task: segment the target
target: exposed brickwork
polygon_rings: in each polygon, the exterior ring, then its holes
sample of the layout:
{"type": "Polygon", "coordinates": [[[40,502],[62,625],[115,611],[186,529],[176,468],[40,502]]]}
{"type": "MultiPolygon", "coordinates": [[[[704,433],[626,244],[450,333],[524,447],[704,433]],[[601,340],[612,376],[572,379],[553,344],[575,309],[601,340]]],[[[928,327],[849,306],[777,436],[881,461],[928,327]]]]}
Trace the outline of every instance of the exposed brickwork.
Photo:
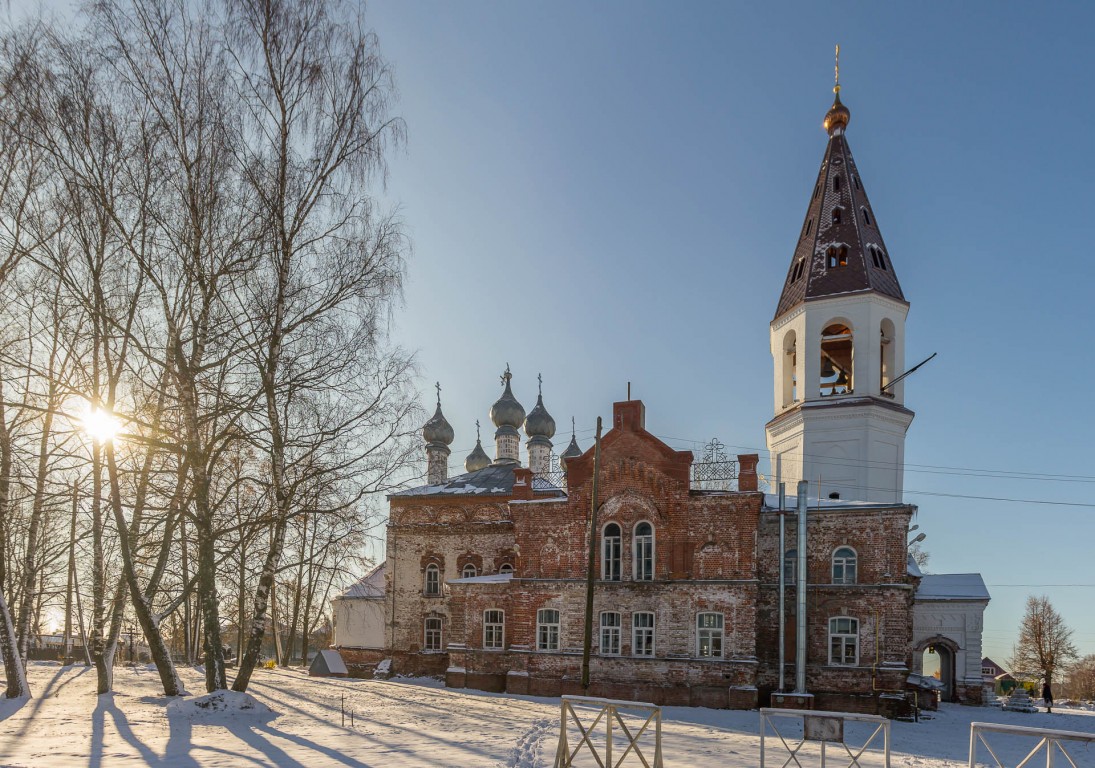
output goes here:
{"type": "MultiPolygon", "coordinates": [[[[691,453],[673,450],[645,430],[645,411],[640,400],[615,404],[612,427],[602,438],[598,486],[598,543],[606,524],[620,528],[620,580],[604,580],[601,546],[597,546],[590,690],[580,687],[594,451],[569,460],[567,496],[534,491],[530,470],[516,466],[512,493],[469,497],[442,495],[392,497],[388,540],[388,651],[393,673],[443,675],[448,686],[540,695],[575,693],[693,706],[752,707],[766,703],[778,680],[776,587],[780,560],[775,513],[763,512],[763,495],[757,491],[756,455],[739,456],[739,490],[731,493],[690,490],[691,453]],[[721,657],[702,657],[697,618],[702,612],[722,615],[721,657]],[[636,526],[646,523],[653,528],[652,579],[638,578],[636,526]],[[538,648],[537,615],[542,608],[559,611],[558,648],[538,648]],[[634,615],[654,613],[653,655],[637,656],[633,636],[634,615]],[[601,653],[601,612],[619,613],[619,655],[601,653]],[[484,611],[504,611],[502,648],[484,648],[484,611]],[[429,616],[443,619],[443,652],[425,652],[423,622],[429,616]],[[442,570],[442,594],[425,596],[425,568],[432,563],[442,570]],[[480,577],[497,574],[504,564],[514,567],[512,579],[458,580],[469,563],[480,577]]],[[[808,514],[808,684],[816,707],[876,712],[891,706],[882,700],[890,693],[900,697],[910,658],[912,580],[906,573],[904,545],[912,507],[900,505],[889,508],[849,508],[808,514]],[[829,664],[829,617],[858,619],[858,659],[854,667],[829,664]],[[857,551],[857,585],[832,585],[832,553],[843,545],[857,551]]],[[[788,589],[787,680],[794,680],[794,588],[788,589]]],[[[379,660],[377,652],[350,653],[346,663],[365,672],[379,660]]],[[[786,515],[788,549],[794,547],[794,514],[786,515]]]]}

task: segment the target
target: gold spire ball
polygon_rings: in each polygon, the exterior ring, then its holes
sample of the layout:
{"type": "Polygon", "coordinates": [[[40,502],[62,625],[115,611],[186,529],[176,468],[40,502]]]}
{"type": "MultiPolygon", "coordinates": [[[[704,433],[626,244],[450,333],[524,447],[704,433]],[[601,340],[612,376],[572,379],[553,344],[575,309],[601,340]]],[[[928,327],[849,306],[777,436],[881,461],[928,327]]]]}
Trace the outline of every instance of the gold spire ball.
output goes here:
{"type": "Polygon", "coordinates": [[[842,133],[850,121],[850,110],[841,103],[839,94],[841,87],[839,81],[839,58],[840,46],[836,45],[836,52],[834,97],[834,103],[826,114],[822,124],[825,131],[831,136],[842,133]]]}

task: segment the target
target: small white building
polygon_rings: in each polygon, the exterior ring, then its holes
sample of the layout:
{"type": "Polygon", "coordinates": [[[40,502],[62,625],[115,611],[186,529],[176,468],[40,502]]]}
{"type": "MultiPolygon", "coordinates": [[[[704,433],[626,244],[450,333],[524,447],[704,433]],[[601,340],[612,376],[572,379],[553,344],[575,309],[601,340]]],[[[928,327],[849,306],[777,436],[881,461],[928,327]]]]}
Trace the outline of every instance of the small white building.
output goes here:
{"type": "Polygon", "coordinates": [[[386,600],[386,563],[381,563],[343,593],[332,600],[334,625],[333,645],[338,648],[385,649],[385,628],[387,623],[386,600]]]}
{"type": "Polygon", "coordinates": [[[938,655],[943,700],[974,704],[981,703],[983,687],[982,660],[983,613],[991,598],[980,573],[962,574],[927,574],[922,577],[913,603],[913,674],[923,674],[924,651],[938,655]]]}

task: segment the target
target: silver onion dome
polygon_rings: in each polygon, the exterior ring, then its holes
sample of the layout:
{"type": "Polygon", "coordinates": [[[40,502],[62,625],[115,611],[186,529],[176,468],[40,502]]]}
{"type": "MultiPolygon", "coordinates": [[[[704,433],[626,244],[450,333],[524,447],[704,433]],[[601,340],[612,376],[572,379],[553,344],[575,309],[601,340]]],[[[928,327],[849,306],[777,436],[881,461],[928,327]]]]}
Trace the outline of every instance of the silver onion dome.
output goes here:
{"type": "Polygon", "coordinates": [[[483,448],[478,438],[476,445],[472,452],[468,455],[465,461],[465,470],[468,472],[475,472],[490,466],[491,460],[483,448]]]}
{"type": "Polygon", "coordinates": [[[507,364],[506,372],[501,376],[504,387],[504,391],[501,397],[491,406],[490,417],[494,425],[498,428],[508,426],[516,429],[520,427],[524,421],[526,416],[523,406],[516,400],[511,390],[510,382],[512,375],[507,364]]]}
{"type": "Polygon", "coordinates": [[[567,461],[581,456],[583,452],[577,443],[572,418],[572,437],[570,442],[566,449],[560,456],[560,465],[565,469],[567,461]]]}
{"type": "Polygon", "coordinates": [[[424,440],[428,443],[450,445],[454,439],[454,430],[442,413],[440,401],[440,387],[439,382],[436,386],[438,391],[438,399],[435,414],[423,427],[422,432],[424,440]]]}
{"type": "Polygon", "coordinates": [[[542,377],[538,374],[538,381],[541,386],[541,390],[538,396],[537,403],[525,420],[524,427],[527,436],[531,438],[539,436],[550,440],[554,436],[556,429],[556,423],[544,406],[542,397],[542,377]]]}

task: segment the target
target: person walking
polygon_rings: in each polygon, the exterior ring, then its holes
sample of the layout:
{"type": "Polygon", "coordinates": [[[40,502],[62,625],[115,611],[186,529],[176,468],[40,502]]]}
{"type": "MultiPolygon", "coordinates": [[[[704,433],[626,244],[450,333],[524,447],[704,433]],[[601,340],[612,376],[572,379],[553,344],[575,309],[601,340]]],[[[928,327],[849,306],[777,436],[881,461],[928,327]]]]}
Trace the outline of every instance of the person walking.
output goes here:
{"type": "Polygon", "coordinates": [[[1047,679],[1044,683],[1042,690],[1042,695],[1043,701],[1047,709],[1047,713],[1052,713],[1053,700],[1053,696],[1049,680],[1047,679]]]}

